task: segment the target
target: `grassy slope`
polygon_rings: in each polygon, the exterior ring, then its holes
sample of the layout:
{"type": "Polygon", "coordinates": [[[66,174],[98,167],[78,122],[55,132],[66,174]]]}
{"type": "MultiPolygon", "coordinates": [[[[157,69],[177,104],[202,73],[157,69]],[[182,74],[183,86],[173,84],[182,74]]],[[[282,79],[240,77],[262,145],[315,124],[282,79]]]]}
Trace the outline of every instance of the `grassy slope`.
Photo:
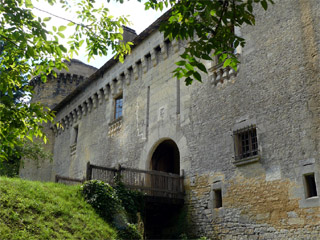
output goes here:
{"type": "Polygon", "coordinates": [[[116,235],[114,230],[95,213],[91,206],[87,204],[79,194],[79,186],[65,186],[60,184],[35,182],[16,179],[0,177],[0,239],[96,239],[115,239],[116,235]]]}

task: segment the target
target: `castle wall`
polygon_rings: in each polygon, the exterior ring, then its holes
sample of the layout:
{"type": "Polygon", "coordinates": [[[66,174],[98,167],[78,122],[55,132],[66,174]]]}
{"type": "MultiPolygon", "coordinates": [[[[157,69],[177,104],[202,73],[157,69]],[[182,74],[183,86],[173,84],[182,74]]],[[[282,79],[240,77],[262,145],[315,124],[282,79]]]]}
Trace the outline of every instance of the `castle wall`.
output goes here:
{"type": "Polygon", "coordinates": [[[65,128],[54,128],[55,136],[53,174],[81,178],[85,176],[85,166],[88,161],[94,164],[113,167],[119,164],[135,168],[150,169],[150,159],[155,147],[165,139],[172,139],[178,146],[180,153],[180,167],[185,173],[186,196],[185,200],[189,213],[190,231],[197,235],[215,236],[222,239],[317,239],[320,233],[320,159],[319,138],[320,134],[319,67],[320,40],[319,22],[320,3],[316,1],[298,0],[280,0],[266,12],[260,8],[254,9],[257,17],[255,26],[245,26],[239,31],[248,43],[241,51],[239,72],[213,67],[208,76],[203,76],[203,83],[194,82],[189,88],[172,77],[178,55],[183,51],[182,44],[175,41],[169,44],[160,33],[154,32],[134,49],[123,65],[119,63],[114,65],[57,113],[57,119],[65,128]],[[256,128],[259,154],[250,160],[242,161],[235,160],[235,131],[252,125],[256,128]],[[306,197],[305,175],[314,173],[318,196],[306,197]],[[123,94],[123,118],[114,119],[115,98],[123,94]],[[216,190],[222,190],[222,207],[215,207],[216,190]]]}
{"type": "MultiPolygon", "coordinates": [[[[62,69],[61,71],[57,71],[57,79],[50,74],[44,84],[38,76],[31,80],[30,84],[33,88],[34,93],[31,101],[32,103],[39,102],[43,104],[43,105],[52,109],[81,84],[91,75],[96,71],[96,68],[83,63],[77,59],[73,59],[67,63],[69,71],[62,69]]],[[[53,161],[48,159],[39,159],[39,161],[35,161],[34,159],[23,159],[22,162],[19,173],[20,177],[35,180],[50,181],[54,180],[55,175],[52,174],[53,170],[53,161]]],[[[49,153],[53,153],[55,138],[53,131],[51,129],[51,123],[43,123],[43,131],[46,135],[48,142],[43,146],[45,151],[49,153]]],[[[35,141],[41,142],[41,141],[35,138],[35,141]]]]}

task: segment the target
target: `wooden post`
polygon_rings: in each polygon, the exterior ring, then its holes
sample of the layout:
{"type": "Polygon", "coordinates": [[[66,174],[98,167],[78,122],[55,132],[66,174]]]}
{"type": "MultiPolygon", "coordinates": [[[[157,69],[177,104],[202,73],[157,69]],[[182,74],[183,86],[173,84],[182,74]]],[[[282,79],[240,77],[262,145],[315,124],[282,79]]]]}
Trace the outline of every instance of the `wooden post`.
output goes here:
{"type": "Polygon", "coordinates": [[[87,163],[86,178],[87,181],[91,180],[92,176],[92,169],[90,163],[90,161],[88,162],[87,163]]]}
{"type": "Polygon", "coordinates": [[[58,175],[55,175],[55,181],[57,184],[59,180],[58,175]]]}

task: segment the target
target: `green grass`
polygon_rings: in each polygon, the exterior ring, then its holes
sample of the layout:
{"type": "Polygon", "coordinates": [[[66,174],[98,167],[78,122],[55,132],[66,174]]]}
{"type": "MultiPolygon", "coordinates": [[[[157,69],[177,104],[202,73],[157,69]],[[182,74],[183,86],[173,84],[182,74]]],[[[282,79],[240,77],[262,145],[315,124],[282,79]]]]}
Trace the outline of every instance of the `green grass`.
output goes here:
{"type": "Polygon", "coordinates": [[[11,178],[0,177],[0,240],[7,239],[13,240],[16,239],[94,239],[116,239],[116,231],[112,228],[96,214],[91,206],[85,202],[79,192],[80,186],[66,186],[61,184],[37,182],[11,178]]]}

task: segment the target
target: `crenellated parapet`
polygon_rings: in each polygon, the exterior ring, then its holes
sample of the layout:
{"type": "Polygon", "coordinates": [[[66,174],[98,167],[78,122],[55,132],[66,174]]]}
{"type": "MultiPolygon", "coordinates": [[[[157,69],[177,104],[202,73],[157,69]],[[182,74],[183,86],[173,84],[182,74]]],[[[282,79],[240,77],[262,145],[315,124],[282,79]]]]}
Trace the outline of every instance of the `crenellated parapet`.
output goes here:
{"type": "MultiPolygon", "coordinates": [[[[59,73],[58,72],[57,77],[55,77],[51,74],[50,73],[47,77],[47,81],[54,81],[66,83],[76,83],[77,85],[84,80],[88,78],[77,74],[67,73],[59,73]]],[[[34,77],[29,83],[29,85],[34,87],[42,84],[46,84],[46,82],[43,82],[40,77],[41,76],[36,76],[38,77],[34,77]]]]}
{"type": "MultiPolygon", "coordinates": [[[[78,102],[76,107],[67,107],[67,112],[69,112],[58,121],[62,124],[54,127],[54,131],[57,135],[62,132],[74,123],[90,114],[105,102],[112,101],[118,96],[122,94],[126,88],[129,88],[132,83],[136,81],[143,80],[149,71],[153,71],[162,62],[166,61],[173,56],[177,57],[183,50],[186,43],[185,41],[181,41],[164,39],[154,47],[148,49],[144,52],[140,53],[140,57],[130,61],[127,61],[122,65],[113,68],[112,65],[103,71],[101,71],[97,77],[101,79],[104,75],[108,75],[105,79],[97,83],[96,87],[90,90],[90,94],[83,98],[81,103],[78,102]],[[58,130],[61,125],[62,129],[58,130]]],[[[236,76],[238,73],[231,68],[223,68],[222,65],[216,65],[210,69],[209,80],[215,85],[236,76]]],[[[111,118],[107,135],[114,136],[121,128],[123,119],[121,117],[121,121],[114,122],[111,118]]],[[[61,75],[62,79],[66,79],[67,75],[61,75]]],[[[63,106],[67,106],[70,102],[66,101],[63,106]]],[[[72,78],[70,75],[68,79],[72,78]]],[[[90,82],[92,77],[89,78],[90,82]]]]}

